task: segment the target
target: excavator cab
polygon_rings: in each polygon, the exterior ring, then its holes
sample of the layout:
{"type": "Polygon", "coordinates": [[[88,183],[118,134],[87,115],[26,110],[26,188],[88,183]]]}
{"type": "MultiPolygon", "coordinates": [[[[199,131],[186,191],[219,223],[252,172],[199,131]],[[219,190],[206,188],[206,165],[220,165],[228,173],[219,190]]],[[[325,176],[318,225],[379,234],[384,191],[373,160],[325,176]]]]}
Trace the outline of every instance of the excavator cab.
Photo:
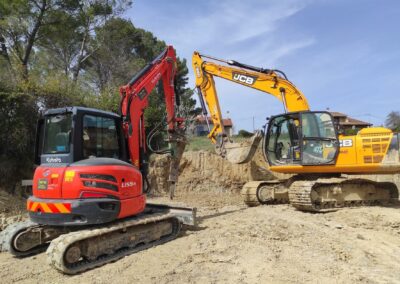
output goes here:
{"type": "Polygon", "coordinates": [[[297,112],[287,113],[271,117],[268,124],[268,128],[265,133],[264,142],[264,153],[268,160],[271,166],[300,165],[326,165],[335,164],[339,149],[339,142],[332,116],[327,112],[307,112],[297,112]]]}

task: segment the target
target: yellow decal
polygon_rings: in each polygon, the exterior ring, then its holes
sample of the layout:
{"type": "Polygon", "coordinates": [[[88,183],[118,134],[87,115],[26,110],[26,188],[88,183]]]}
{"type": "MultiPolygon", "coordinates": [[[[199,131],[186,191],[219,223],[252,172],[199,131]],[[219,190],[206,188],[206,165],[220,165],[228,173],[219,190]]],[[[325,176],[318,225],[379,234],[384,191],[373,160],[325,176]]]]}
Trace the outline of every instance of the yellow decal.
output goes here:
{"type": "Polygon", "coordinates": [[[52,211],[48,206],[46,203],[42,202],[40,202],[40,205],[44,212],[47,213],[52,213],[52,211]]]}
{"type": "Polygon", "coordinates": [[[33,202],[33,204],[30,210],[32,211],[36,211],[37,208],[39,204],[38,202],[33,202]]]}
{"type": "Polygon", "coordinates": [[[70,211],[61,203],[54,203],[54,205],[60,212],[61,213],[70,213],[70,211]]]}
{"type": "Polygon", "coordinates": [[[72,182],[74,178],[75,174],[75,171],[71,170],[67,170],[65,173],[64,182],[72,182]]]}

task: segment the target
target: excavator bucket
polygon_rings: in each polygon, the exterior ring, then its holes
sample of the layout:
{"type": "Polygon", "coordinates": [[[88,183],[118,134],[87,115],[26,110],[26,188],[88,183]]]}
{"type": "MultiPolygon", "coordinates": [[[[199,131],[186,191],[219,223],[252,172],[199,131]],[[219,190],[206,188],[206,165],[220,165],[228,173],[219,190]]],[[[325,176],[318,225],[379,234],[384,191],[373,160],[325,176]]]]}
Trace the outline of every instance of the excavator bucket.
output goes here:
{"type": "Polygon", "coordinates": [[[252,159],[262,138],[262,131],[258,131],[247,141],[237,143],[229,142],[225,142],[224,146],[226,151],[226,159],[232,163],[238,164],[247,163],[252,159]]]}

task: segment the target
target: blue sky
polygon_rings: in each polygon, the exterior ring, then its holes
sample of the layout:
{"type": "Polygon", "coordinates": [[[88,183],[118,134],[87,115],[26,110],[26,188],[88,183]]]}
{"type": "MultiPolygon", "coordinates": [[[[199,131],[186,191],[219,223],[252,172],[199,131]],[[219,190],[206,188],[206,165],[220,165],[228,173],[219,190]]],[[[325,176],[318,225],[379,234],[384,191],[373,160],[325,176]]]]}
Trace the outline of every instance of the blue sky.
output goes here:
{"type": "MultiPolygon", "coordinates": [[[[400,111],[400,1],[389,0],[215,0],[188,1],[183,0],[136,0],[125,16],[131,19],[135,26],[151,31],[154,35],[176,48],[178,56],[188,60],[190,87],[194,86],[191,58],[193,51],[225,59],[230,59],[256,66],[283,70],[291,81],[306,95],[312,110],[332,110],[346,113],[355,118],[381,125],[390,111],[400,111]]],[[[224,113],[233,119],[236,131],[242,129],[253,130],[253,116],[256,128],[260,128],[265,122],[265,117],[284,112],[281,103],[272,96],[217,78],[216,83],[222,109],[224,113]]]]}

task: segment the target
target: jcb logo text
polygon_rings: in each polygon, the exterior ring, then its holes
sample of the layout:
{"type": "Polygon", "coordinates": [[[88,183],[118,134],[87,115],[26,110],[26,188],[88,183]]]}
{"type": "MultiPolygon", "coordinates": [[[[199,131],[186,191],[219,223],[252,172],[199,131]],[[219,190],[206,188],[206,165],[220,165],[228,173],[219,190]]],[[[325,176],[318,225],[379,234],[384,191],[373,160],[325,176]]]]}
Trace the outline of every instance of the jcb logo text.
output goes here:
{"type": "Polygon", "coordinates": [[[257,79],[257,77],[251,76],[246,75],[237,73],[233,73],[233,80],[236,81],[250,85],[253,85],[257,79]]]}

